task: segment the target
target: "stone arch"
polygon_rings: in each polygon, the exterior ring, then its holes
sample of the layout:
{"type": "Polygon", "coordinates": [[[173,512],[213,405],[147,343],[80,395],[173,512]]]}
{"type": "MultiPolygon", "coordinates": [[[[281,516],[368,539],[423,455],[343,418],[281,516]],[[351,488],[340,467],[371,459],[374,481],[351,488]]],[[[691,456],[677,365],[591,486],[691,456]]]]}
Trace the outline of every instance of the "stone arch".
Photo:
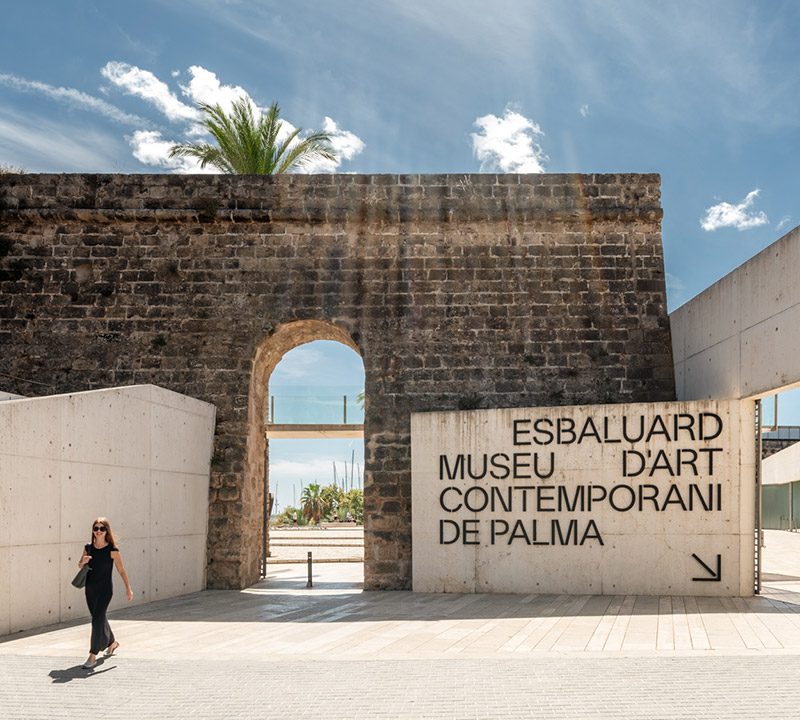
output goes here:
{"type": "Polygon", "coordinates": [[[246,584],[252,584],[259,579],[259,561],[262,538],[262,525],[263,481],[266,457],[266,425],[269,378],[280,360],[289,351],[301,345],[318,340],[337,341],[351,348],[363,358],[361,350],[347,330],[330,322],[313,319],[304,319],[285,323],[278,326],[275,331],[261,341],[254,354],[248,397],[248,414],[244,480],[242,492],[242,521],[241,546],[246,584]]]}

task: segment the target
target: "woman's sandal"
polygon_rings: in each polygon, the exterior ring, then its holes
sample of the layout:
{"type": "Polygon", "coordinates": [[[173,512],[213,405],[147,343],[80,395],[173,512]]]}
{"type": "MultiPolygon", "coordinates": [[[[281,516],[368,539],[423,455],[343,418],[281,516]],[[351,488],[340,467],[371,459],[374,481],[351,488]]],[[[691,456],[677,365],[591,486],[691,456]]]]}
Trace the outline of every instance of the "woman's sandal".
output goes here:
{"type": "Polygon", "coordinates": [[[116,651],[119,647],[119,642],[116,641],[106,649],[103,654],[104,657],[111,657],[116,651]]]}

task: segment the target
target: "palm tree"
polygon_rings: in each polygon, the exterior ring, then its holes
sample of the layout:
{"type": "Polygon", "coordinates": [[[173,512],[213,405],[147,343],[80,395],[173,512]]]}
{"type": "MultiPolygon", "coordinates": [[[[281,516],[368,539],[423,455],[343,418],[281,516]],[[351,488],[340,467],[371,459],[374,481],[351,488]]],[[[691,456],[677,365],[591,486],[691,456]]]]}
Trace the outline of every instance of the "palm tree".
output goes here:
{"type": "Polygon", "coordinates": [[[335,160],[335,155],[330,145],[330,136],[324,132],[314,132],[299,140],[300,128],[295,129],[279,142],[278,137],[282,125],[278,103],[273,103],[265,114],[255,117],[252,104],[246,97],[234,101],[230,114],[218,104],[213,105],[201,103],[197,106],[204,115],[201,124],[214,138],[216,145],[205,143],[187,143],[174,145],[170,150],[169,157],[192,157],[199,160],[201,169],[210,165],[227,174],[272,174],[283,173],[300,168],[317,159],[335,160]]]}
{"type": "Polygon", "coordinates": [[[318,524],[325,510],[325,502],[321,492],[320,484],[316,483],[311,483],[304,488],[301,497],[302,508],[303,516],[318,524]]]}

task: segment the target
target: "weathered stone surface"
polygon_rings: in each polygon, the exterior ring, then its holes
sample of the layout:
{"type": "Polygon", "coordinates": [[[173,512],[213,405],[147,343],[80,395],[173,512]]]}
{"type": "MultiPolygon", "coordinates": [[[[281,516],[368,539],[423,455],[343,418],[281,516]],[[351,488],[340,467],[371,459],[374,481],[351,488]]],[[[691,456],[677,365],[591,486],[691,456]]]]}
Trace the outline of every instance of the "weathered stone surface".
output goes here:
{"type": "Polygon", "coordinates": [[[212,587],[243,587],[258,576],[267,378],[281,356],[293,346],[314,339],[338,339],[361,352],[366,370],[365,467],[365,581],[369,588],[409,588],[411,571],[409,412],[413,411],[669,400],[675,396],[660,233],[660,188],[658,175],[341,175],[262,177],[143,175],[0,175],[0,364],[5,390],[30,395],[150,382],[216,404],[218,412],[209,506],[209,582],[212,587]]]}

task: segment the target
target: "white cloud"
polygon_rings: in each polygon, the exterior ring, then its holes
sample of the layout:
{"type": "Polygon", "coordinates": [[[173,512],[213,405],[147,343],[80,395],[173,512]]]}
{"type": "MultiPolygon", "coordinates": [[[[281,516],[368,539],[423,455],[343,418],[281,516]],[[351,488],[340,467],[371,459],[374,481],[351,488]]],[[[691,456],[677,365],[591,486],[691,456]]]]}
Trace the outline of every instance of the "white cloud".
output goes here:
{"type": "Polygon", "coordinates": [[[297,481],[301,481],[306,484],[317,481],[324,484],[332,483],[333,461],[328,458],[309,458],[302,461],[295,461],[284,459],[270,462],[270,483],[281,482],[289,483],[297,481]]]}
{"type": "Polygon", "coordinates": [[[36,81],[31,81],[13,75],[0,73],[0,83],[19,91],[40,93],[55,100],[63,101],[83,109],[97,113],[115,121],[125,124],[146,124],[145,120],[135,115],[129,114],[105,101],[72,88],[58,87],[36,81]]]}
{"type": "Polygon", "coordinates": [[[740,231],[764,225],[770,221],[763,211],[753,212],[750,208],[760,192],[758,188],[748,193],[743,201],[735,205],[726,202],[722,202],[708,208],[700,223],[703,230],[712,231],[726,227],[734,227],[740,231]]]}
{"type": "MultiPolygon", "coordinates": [[[[246,90],[239,86],[222,84],[214,73],[200,66],[191,66],[188,70],[192,80],[186,85],[181,85],[181,89],[184,95],[195,103],[202,103],[212,105],[220,105],[226,112],[230,112],[235,101],[245,99],[250,105],[257,119],[266,111],[256,103],[246,90]]],[[[296,129],[294,125],[285,119],[281,119],[281,126],[278,135],[278,142],[282,141],[296,129]]],[[[196,136],[205,134],[205,130],[198,124],[188,130],[187,135],[196,136]]]]}
{"type": "Polygon", "coordinates": [[[201,168],[198,161],[193,158],[185,157],[178,157],[170,158],[169,153],[171,148],[175,143],[163,139],[160,132],[140,130],[135,132],[127,139],[133,151],[133,156],[143,164],[170,169],[180,174],[199,173],[211,174],[218,171],[209,167],[201,168]]]}
{"type": "Polygon", "coordinates": [[[340,129],[335,121],[326,116],[324,120],[322,130],[330,135],[330,143],[336,156],[336,161],[320,159],[306,165],[302,171],[306,173],[334,173],[340,165],[342,161],[351,159],[363,151],[366,144],[352,132],[340,129]]]}
{"type": "Polygon", "coordinates": [[[331,143],[338,157],[344,160],[349,160],[362,152],[365,146],[364,142],[353,133],[340,129],[335,121],[326,116],[323,123],[323,131],[329,134],[331,138],[331,143]]]}
{"type": "Polygon", "coordinates": [[[588,104],[584,104],[580,107],[579,111],[582,117],[587,117],[590,113],[588,104]]]}
{"type": "Polygon", "coordinates": [[[219,104],[226,112],[230,112],[233,103],[242,98],[246,99],[255,110],[260,110],[248,93],[242,87],[221,84],[216,74],[200,66],[190,66],[188,71],[191,78],[188,84],[180,86],[183,92],[194,104],[203,103],[211,105],[219,104]]]}
{"type": "Polygon", "coordinates": [[[507,107],[501,118],[491,114],[476,118],[474,123],[481,132],[471,134],[474,155],[481,163],[481,171],[512,173],[544,173],[544,164],[548,159],[538,143],[538,137],[545,135],[537,124],[507,107]]]}
{"type": "Polygon", "coordinates": [[[208,132],[202,124],[198,123],[192,123],[189,127],[185,129],[184,133],[187,139],[193,140],[201,138],[208,138],[208,132]]]}
{"type": "Polygon", "coordinates": [[[199,116],[196,109],[181,102],[165,83],[158,79],[153,73],[125,63],[114,61],[110,61],[102,68],[101,73],[105,78],[132,95],[137,96],[151,103],[157,108],[171,121],[194,120],[199,116]]]}
{"type": "Polygon", "coordinates": [[[784,215],[775,227],[775,231],[779,231],[783,229],[788,226],[792,219],[790,215],[784,215]]]}
{"type": "Polygon", "coordinates": [[[304,345],[291,350],[283,356],[276,366],[270,378],[270,386],[286,383],[298,384],[307,382],[319,372],[319,368],[326,363],[325,356],[315,348],[304,345]]]}

